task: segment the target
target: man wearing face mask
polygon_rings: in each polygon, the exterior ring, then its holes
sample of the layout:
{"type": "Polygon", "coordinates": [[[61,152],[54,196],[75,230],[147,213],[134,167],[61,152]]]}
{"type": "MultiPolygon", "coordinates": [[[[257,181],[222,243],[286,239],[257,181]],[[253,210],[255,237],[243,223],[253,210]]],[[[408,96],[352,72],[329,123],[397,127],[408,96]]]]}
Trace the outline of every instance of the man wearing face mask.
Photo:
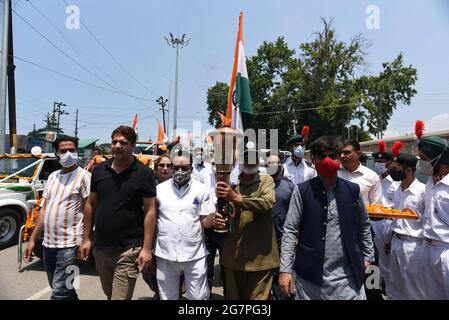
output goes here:
{"type": "Polygon", "coordinates": [[[305,161],[304,157],[305,153],[305,148],[304,139],[303,135],[295,135],[289,139],[288,144],[289,149],[292,154],[292,156],[285,161],[284,166],[284,176],[291,181],[296,185],[311,179],[316,176],[316,171],[309,163],[305,161]]]}
{"type": "MultiPolygon", "coordinates": [[[[280,157],[276,154],[267,154],[266,171],[273,179],[275,183],[275,201],[272,212],[272,218],[277,240],[278,251],[281,252],[281,242],[284,222],[288,211],[291,198],[293,192],[296,187],[293,183],[283,176],[283,168],[280,157]]],[[[279,269],[275,269],[273,277],[272,294],[272,300],[282,300],[287,298],[282,293],[278,283],[279,275],[279,269]]]]}
{"type": "Polygon", "coordinates": [[[180,276],[184,275],[187,299],[192,300],[204,300],[209,298],[209,290],[207,280],[207,253],[204,240],[203,229],[212,227],[215,206],[210,196],[210,190],[202,183],[191,178],[192,170],[192,160],[191,155],[180,151],[173,159],[173,177],[157,186],[158,215],[157,220],[158,235],[154,254],[157,258],[157,270],[156,275],[161,300],[179,300],[179,286],[180,276]]]}
{"type": "MultiPolygon", "coordinates": [[[[235,300],[269,300],[272,284],[273,270],[279,266],[279,257],[275,233],[272,220],[272,209],[275,201],[274,180],[268,175],[262,175],[258,173],[260,155],[258,151],[246,149],[243,154],[242,172],[239,176],[235,190],[224,182],[218,182],[216,192],[218,197],[233,203],[236,208],[236,216],[232,222],[235,226],[235,230],[232,229],[226,233],[221,262],[225,269],[226,299],[235,300]]],[[[214,229],[226,229],[226,222],[220,214],[216,213],[214,221],[214,229]]]]}
{"type": "Polygon", "coordinates": [[[397,188],[401,182],[395,181],[391,178],[388,172],[389,167],[391,163],[392,155],[391,153],[386,151],[386,145],[385,141],[381,140],[378,143],[379,151],[372,154],[374,161],[374,170],[379,176],[381,183],[382,190],[383,204],[387,206],[391,206],[394,192],[397,188]]]}
{"type": "Polygon", "coordinates": [[[422,262],[422,273],[424,284],[424,293],[425,299],[449,299],[449,142],[439,137],[433,136],[421,138],[418,145],[420,158],[418,161],[417,168],[422,174],[430,176],[426,184],[425,197],[425,211],[422,218],[424,243],[417,250],[417,254],[422,262]]]}
{"type": "Polygon", "coordinates": [[[72,273],[65,272],[67,268],[77,264],[78,248],[81,244],[83,232],[83,219],[84,207],[90,190],[90,173],[78,166],[77,139],[70,137],[59,137],[53,143],[58,161],[61,165],[62,169],[54,172],[49,176],[48,181],[43,193],[44,203],[39,215],[38,221],[29,241],[28,246],[24,254],[25,261],[30,262],[37,238],[44,230],[44,262],[47,272],[48,281],[52,289],[51,300],[77,300],[78,296],[73,286],[68,286],[72,273]]]}
{"type": "Polygon", "coordinates": [[[421,282],[422,277],[420,267],[422,262],[418,260],[416,253],[416,248],[421,245],[423,238],[423,228],[421,218],[424,212],[424,201],[425,185],[417,180],[414,175],[416,169],[417,157],[411,154],[405,153],[400,153],[392,158],[392,162],[389,167],[388,171],[393,180],[399,182],[400,186],[395,190],[393,198],[394,208],[402,210],[411,210],[418,213],[420,217],[420,220],[404,219],[394,219],[391,226],[393,233],[391,244],[389,282],[387,293],[388,300],[407,300],[424,299],[423,290],[425,283],[421,282]]]}
{"type": "Polygon", "coordinates": [[[317,139],[311,146],[311,153],[312,159],[319,176],[299,185],[293,193],[286,219],[284,226],[281,249],[281,262],[279,284],[285,296],[294,296],[296,291],[296,298],[309,300],[324,299],[366,299],[364,287],[364,277],[365,269],[374,259],[374,251],[371,236],[369,218],[358,185],[338,177],[337,173],[340,167],[338,159],[341,148],[341,142],[336,137],[330,136],[317,139]],[[297,277],[294,284],[292,275],[293,271],[297,277]]]}
{"type": "MultiPolygon", "coordinates": [[[[193,166],[192,177],[200,182],[204,183],[208,188],[215,189],[215,176],[212,168],[210,164],[204,162],[204,149],[201,147],[195,147],[194,150],[193,166]]],[[[215,190],[212,191],[215,192],[215,190]]]]}

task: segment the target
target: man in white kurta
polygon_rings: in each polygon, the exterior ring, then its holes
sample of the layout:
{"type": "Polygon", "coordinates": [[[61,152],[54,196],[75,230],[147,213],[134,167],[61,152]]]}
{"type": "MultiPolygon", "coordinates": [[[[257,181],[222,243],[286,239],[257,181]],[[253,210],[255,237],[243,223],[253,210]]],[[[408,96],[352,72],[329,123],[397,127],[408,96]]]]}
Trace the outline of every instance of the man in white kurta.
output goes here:
{"type": "Polygon", "coordinates": [[[190,177],[192,168],[188,156],[176,156],[173,160],[173,178],[162,183],[157,186],[158,217],[157,222],[158,235],[154,253],[157,258],[157,278],[160,297],[163,300],[175,300],[179,298],[179,283],[181,274],[185,276],[186,295],[188,300],[206,300],[209,296],[209,289],[207,283],[207,271],[206,258],[207,252],[205,247],[203,227],[208,228],[212,226],[213,215],[215,207],[210,198],[210,192],[206,186],[190,177]]]}
{"type": "Polygon", "coordinates": [[[422,280],[422,276],[420,270],[421,264],[415,250],[423,243],[423,235],[422,216],[424,212],[424,201],[425,185],[417,180],[414,176],[417,160],[416,156],[410,154],[402,153],[396,157],[390,167],[389,171],[394,180],[400,180],[400,185],[394,193],[393,200],[394,208],[401,210],[409,209],[419,214],[420,219],[416,220],[410,219],[394,219],[392,225],[393,235],[391,245],[391,257],[389,283],[389,287],[387,291],[387,298],[393,300],[412,300],[423,299],[423,288],[425,285],[422,280]]]}

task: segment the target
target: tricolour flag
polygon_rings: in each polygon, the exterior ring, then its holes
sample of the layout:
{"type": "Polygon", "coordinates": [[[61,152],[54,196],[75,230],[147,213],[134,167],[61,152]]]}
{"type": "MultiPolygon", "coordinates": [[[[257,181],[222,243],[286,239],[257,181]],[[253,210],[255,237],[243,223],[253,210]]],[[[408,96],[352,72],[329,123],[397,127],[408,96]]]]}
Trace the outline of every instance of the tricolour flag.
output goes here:
{"type": "Polygon", "coordinates": [[[245,130],[251,126],[251,119],[253,112],[251,100],[249,82],[246,65],[246,60],[243,43],[242,30],[242,26],[243,12],[241,12],[239,18],[238,34],[236,43],[233,68],[227,106],[226,118],[226,122],[224,125],[241,130],[245,130]]]}
{"type": "Polygon", "coordinates": [[[135,132],[137,137],[137,141],[139,140],[138,133],[138,114],[136,114],[134,120],[132,128],[133,128],[135,132]]]}

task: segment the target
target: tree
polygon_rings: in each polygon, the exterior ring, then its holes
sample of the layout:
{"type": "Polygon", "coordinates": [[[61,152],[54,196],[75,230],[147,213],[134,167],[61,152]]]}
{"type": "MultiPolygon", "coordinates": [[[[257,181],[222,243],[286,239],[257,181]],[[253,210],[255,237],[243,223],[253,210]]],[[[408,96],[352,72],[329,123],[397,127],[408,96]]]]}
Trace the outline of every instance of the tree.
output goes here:
{"type": "Polygon", "coordinates": [[[226,114],[227,103],[227,99],[229,90],[229,86],[225,83],[220,82],[216,82],[214,86],[208,89],[207,98],[207,109],[209,113],[208,123],[218,129],[221,125],[221,121],[218,112],[226,114]]]}
{"type": "MultiPolygon", "coordinates": [[[[392,114],[399,104],[409,105],[416,91],[413,87],[417,80],[417,70],[411,66],[405,66],[402,52],[391,62],[383,62],[381,73],[371,76],[365,75],[365,59],[369,45],[367,40],[360,35],[356,35],[347,43],[337,40],[331,20],[322,19],[323,29],[317,32],[313,41],[299,45],[299,55],[287,45],[284,38],[280,37],[274,42],[264,41],[255,55],[247,59],[247,66],[254,112],[252,125],[256,129],[278,129],[279,143],[281,147],[292,133],[292,121],[296,120],[298,131],[305,125],[311,126],[309,142],[324,134],[346,136],[348,127],[353,119],[359,119],[361,129],[353,131],[360,141],[369,139],[368,133],[378,134],[385,130],[392,114]],[[368,130],[364,132],[365,124],[368,130]]],[[[229,88],[225,83],[218,83],[208,90],[209,123],[216,126],[220,123],[217,116],[211,113],[226,109],[227,92],[229,88]]]]}

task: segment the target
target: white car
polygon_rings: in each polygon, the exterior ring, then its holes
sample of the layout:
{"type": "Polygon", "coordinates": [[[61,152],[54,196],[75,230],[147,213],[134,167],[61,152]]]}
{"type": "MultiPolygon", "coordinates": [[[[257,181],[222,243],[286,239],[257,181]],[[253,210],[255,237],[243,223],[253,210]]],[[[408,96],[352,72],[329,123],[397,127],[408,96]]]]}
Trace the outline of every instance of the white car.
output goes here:
{"type": "Polygon", "coordinates": [[[36,199],[40,198],[46,183],[49,175],[54,171],[60,169],[61,167],[54,154],[42,154],[35,156],[28,154],[0,154],[0,249],[16,244],[19,238],[21,227],[26,222],[28,209],[36,204],[36,199]]]}

